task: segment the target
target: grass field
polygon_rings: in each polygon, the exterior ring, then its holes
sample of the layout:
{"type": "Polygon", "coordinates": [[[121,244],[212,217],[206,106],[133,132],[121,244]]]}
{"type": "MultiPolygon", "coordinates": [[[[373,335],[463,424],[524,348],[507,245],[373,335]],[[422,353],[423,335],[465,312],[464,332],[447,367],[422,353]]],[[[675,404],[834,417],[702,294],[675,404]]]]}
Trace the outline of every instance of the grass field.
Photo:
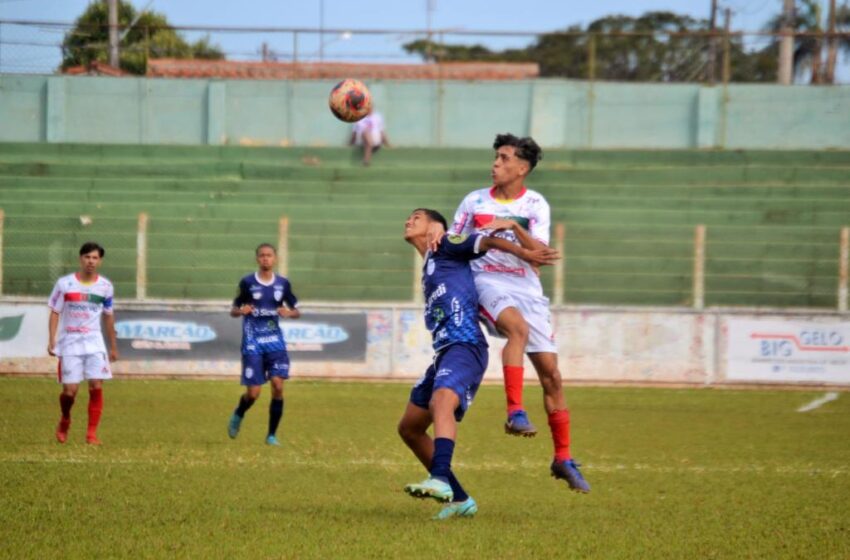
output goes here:
{"type": "MultiPolygon", "coordinates": [[[[508,437],[502,434],[502,388],[484,386],[460,431],[454,470],[481,507],[476,519],[430,522],[437,504],[409,499],[400,489],[425,474],[395,434],[395,425],[407,399],[408,385],[295,381],[288,383],[281,449],[263,445],[268,394],[249,412],[238,440],[228,440],[224,427],[240,391],[235,382],[119,380],[106,385],[100,449],[83,444],[87,396],[80,392],[69,443],[61,447],[52,437],[58,414],[58,387],[48,379],[0,378],[0,537],[2,558],[647,558],[850,558],[850,394],[805,414],[795,410],[823,392],[602,388],[570,388],[567,393],[573,412],[573,448],[594,491],[578,496],[548,476],[550,444],[546,430],[534,441],[508,437]]],[[[545,429],[537,388],[528,388],[527,400],[535,404],[530,417],[545,429]]]]}

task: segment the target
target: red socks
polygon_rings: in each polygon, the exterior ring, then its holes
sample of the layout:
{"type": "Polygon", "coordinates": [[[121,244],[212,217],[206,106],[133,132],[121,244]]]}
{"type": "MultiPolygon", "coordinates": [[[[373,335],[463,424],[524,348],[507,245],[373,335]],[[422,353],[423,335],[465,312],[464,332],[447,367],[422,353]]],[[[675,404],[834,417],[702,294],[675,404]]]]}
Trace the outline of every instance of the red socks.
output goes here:
{"type": "Polygon", "coordinates": [[[557,410],[548,415],[548,422],[551,432],[554,445],[555,455],[555,460],[560,462],[571,458],[569,449],[570,441],[570,437],[569,426],[570,418],[568,410],[557,410]]]}
{"type": "Polygon", "coordinates": [[[70,415],[71,409],[75,401],[75,398],[67,395],[64,393],[60,393],[59,401],[61,410],[62,420],[70,422],[70,415]]]}
{"type": "Polygon", "coordinates": [[[88,426],[87,437],[95,437],[99,423],[103,408],[103,397],[102,388],[90,389],[89,393],[90,397],[88,407],[88,426]]]}
{"type": "Polygon", "coordinates": [[[522,366],[503,366],[504,385],[507,399],[507,410],[509,415],[519,410],[523,409],[522,401],[524,369],[522,366]]]}

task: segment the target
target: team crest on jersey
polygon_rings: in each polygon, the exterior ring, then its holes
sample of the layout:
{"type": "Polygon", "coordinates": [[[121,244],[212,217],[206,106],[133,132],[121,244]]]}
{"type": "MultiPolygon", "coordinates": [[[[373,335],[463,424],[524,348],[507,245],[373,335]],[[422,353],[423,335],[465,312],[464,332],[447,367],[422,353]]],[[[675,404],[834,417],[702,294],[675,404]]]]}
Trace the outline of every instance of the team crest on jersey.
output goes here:
{"type": "Polygon", "coordinates": [[[454,244],[459,244],[463,242],[469,236],[462,234],[451,234],[447,236],[447,237],[449,241],[450,242],[454,244]]]}
{"type": "Polygon", "coordinates": [[[250,367],[246,367],[245,370],[245,377],[249,379],[253,377],[253,369],[250,367]]]}
{"type": "Polygon", "coordinates": [[[274,299],[277,301],[281,301],[283,293],[283,289],[275,289],[274,294],[274,299]]]}
{"type": "Polygon", "coordinates": [[[434,273],[435,269],[435,263],[433,259],[429,259],[426,265],[426,271],[427,275],[431,276],[434,273]]]}

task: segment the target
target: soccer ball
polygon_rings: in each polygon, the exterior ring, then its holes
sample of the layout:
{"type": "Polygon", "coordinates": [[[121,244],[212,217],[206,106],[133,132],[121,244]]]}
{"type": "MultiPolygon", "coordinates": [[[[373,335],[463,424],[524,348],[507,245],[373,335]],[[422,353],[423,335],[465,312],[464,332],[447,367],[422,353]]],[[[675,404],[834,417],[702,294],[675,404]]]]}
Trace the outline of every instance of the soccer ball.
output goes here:
{"type": "Polygon", "coordinates": [[[339,119],[343,121],[352,123],[360,120],[370,113],[372,106],[372,100],[371,95],[367,87],[361,81],[354,79],[347,79],[338,83],[331,91],[329,97],[329,106],[333,114],[339,119]]]}

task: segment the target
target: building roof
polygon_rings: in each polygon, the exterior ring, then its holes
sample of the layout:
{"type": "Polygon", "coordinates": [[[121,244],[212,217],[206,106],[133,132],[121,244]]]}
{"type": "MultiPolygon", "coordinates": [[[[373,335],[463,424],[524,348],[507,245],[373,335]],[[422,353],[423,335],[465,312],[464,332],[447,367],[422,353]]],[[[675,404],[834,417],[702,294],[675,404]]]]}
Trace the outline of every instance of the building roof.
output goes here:
{"type": "Polygon", "coordinates": [[[190,78],[262,79],[277,80],[300,79],[339,79],[347,77],[363,79],[428,80],[442,79],[453,80],[520,80],[539,77],[539,66],[535,63],[481,62],[457,62],[437,64],[384,64],[362,63],[320,62],[294,63],[290,62],[248,62],[227,60],[171,59],[149,59],[146,74],[151,77],[190,78]]]}

